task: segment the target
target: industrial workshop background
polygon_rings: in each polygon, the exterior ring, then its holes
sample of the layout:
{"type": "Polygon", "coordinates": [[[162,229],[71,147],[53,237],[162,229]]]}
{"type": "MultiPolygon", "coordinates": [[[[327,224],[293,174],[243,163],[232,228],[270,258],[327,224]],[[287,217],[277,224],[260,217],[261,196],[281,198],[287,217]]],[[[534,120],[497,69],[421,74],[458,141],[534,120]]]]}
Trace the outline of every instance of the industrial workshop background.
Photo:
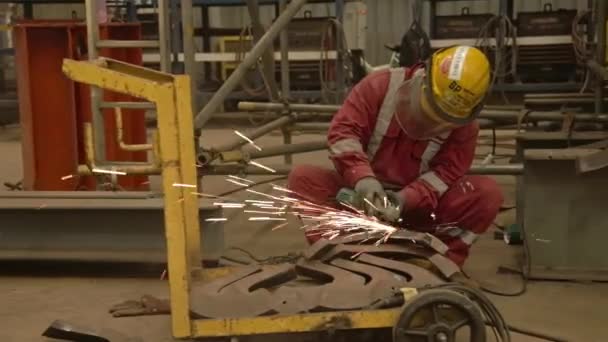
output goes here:
{"type": "MultiPolygon", "coordinates": [[[[471,341],[484,342],[492,329],[498,341],[537,341],[523,336],[552,341],[607,341],[604,307],[608,304],[608,253],[604,252],[608,231],[608,138],[605,89],[608,0],[545,1],[323,0],[0,0],[0,184],[0,270],[0,301],[9,312],[0,311],[0,341],[31,341],[33,335],[77,340],[81,336],[122,335],[98,341],[157,341],[193,338],[246,338],[276,333],[283,342],[296,333],[320,334],[331,339],[455,342],[465,326],[471,341]],[[392,221],[369,216],[356,206],[356,189],[341,188],[334,199],[348,208],[335,209],[312,202],[287,187],[289,173],[303,163],[331,168],[327,134],[332,119],[353,87],[374,72],[413,66],[440,49],[455,46],[477,46],[489,60],[490,89],[476,118],[480,128],[473,162],[465,176],[490,176],[505,197],[487,233],[467,230],[453,222],[441,222],[429,232],[401,227],[401,216],[392,221]],[[448,257],[449,244],[437,237],[442,231],[473,250],[464,267],[448,257]],[[110,317],[164,315],[164,319],[118,320],[110,317]],[[309,246],[303,234],[313,231],[323,237],[309,246]],[[27,324],[27,329],[7,329],[3,325],[27,324]]],[[[441,138],[422,142],[418,179],[441,148],[441,138]]],[[[462,191],[479,191],[467,180],[462,191]]]]}

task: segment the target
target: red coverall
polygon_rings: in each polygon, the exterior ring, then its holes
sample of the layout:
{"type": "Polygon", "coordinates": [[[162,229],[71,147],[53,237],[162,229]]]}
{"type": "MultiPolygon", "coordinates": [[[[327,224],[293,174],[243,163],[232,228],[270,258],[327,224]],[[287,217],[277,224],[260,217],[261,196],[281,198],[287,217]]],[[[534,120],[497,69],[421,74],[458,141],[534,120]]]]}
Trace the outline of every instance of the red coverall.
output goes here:
{"type": "MultiPolygon", "coordinates": [[[[355,86],[332,122],[328,135],[330,157],[334,164],[335,170],[306,165],[296,166],[289,175],[288,187],[310,201],[321,204],[336,205],[335,196],[342,187],[353,188],[362,177],[374,176],[382,183],[394,184],[405,197],[404,222],[408,228],[432,233],[446,243],[449,248],[447,256],[462,267],[470,247],[479,235],[485,232],[493,222],[503,201],[501,191],[493,179],[482,176],[465,175],[473,160],[479,128],[476,122],[455,129],[448,133],[429,141],[415,140],[408,137],[394,118],[394,104],[387,100],[390,93],[396,94],[391,78],[399,78],[398,83],[412,76],[414,69],[393,69],[372,74],[355,86]],[[432,228],[442,223],[453,223],[460,228],[446,232],[439,232],[432,228]],[[383,120],[388,127],[378,133],[375,125],[383,120]],[[371,155],[369,150],[372,140],[376,140],[375,154],[371,155]],[[385,110],[390,116],[381,114],[385,110]]],[[[319,237],[315,236],[306,236],[311,243],[319,237]]]]}

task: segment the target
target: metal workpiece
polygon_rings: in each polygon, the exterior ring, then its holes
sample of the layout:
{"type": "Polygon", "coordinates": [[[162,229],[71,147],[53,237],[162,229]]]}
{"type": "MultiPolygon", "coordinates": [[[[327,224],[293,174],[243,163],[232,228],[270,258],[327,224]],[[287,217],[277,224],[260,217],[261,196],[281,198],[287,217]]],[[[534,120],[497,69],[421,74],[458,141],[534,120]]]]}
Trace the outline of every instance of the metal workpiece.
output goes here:
{"type": "Polygon", "coordinates": [[[322,285],[302,287],[298,288],[297,292],[289,288],[279,288],[276,293],[279,295],[293,300],[285,301],[285,305],[281,307],[281,313],[286,314],[296,314],[310,310],[311,307],[321,307],[325,309],[342,310],[351,310],[360,308],[366,305],[369,300],[364,294],[360,292],[355,295],[348,289],[359,289],[365,286],[366,279],[361,275],[318,261],[300,260],[295,267],[297,274],[320,281],[327,280],[322,285]]]}
{"type": "Polygon", "coordinates": [[[212,97],[201,111],[197,114],[194,125],[196,129],[201,129],[225,99],[235,88],[246,74],[250,67],[254,65],[265,51],[271,46],[278,36],[280,31],[284,29],[295,15],[307,2],[307,0],[292,0],[284,11],[278,16],[274,22],[233,72],[212,97]]]}
{"type": "MultiPolygon", "coordinates": [[[[289,114],[291,115],[286,115],[267,123],[262,126],[250,131],[245,134],[249,139],[254,140],[274,130],[282,127],[295,121],[298,117],[294,114],[289,114]]],[[[248,143],[248,141],[238,136],[236,136],[230,141],[222,144],[218,146],[211,148],[215,151],[230,151],[240,147],[248,143]]]]}
{"type": "Polygon", "coordinates": [[[285,300],[281,297],[270,292],[269,288],[276,287],[296,278],[296,274],[293,265],[288,264],[284,265],[252,266],[238,268],[234,273],[205,284],[196,284],[192,287],[191,294],[192,299],[191,310],[195,316],[207,318],[229,318],[252,317],[277,313],[280,304],[285,300]]]}
{"type": "Polygon", "coordinates": [[[413,281],[408,285],[411,287],[422,288],[422,287],[439,285],[443,282],[438,276],[423,268],[406,262],[401,262],[364,253],[356,260],[359,262],[380,267],[401,273],[409,275],[413,281]]]}
{"type": "Polygon", "coordinates": [[[390,297],[400,288],[421,288],[442,284],[444,280],[427,270],[403,260],[392,260],[364,253],[356,261],[344,258],[337,258],[327,261],[301,259],[296,264],[266,265],[259,265],[236,267],[232,273],[209,282],[194,286],[192,292],[192,311],[197,316],[211,318],[240,318],[274,314],[300,314],[314,311],[357,310],[366,308],[373,304],[390,297]],[[296,276],[305,277],[308,281],[297,280],[296,276]],[[236,302],[240,305],[229,305],[236,302]]]}

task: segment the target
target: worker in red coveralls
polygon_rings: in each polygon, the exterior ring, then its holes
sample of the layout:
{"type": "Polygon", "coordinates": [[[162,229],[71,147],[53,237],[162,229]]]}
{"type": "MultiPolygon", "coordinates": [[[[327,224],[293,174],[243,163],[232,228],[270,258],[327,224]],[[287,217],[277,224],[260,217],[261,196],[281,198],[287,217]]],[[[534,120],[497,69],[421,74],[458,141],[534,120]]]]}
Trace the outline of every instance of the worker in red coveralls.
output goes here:
{"type": "MultiPolygon", "coordinates": [[[[410,68],[400,68],[376,72],[368,76],[354,87],[331,123],[328,135],[330,154],[335,170],[306,165],[296,166],[289,175],[288,187],[308,200],[316,203],[337,206],[335,196],[341,188],[349,188],[376,205],[363,208],[370,214],[380,218],[401,217],[400,224],[411,229],[432,233],[446,243],[449,249],[446,256],[462,267],[473,242],[490,227],[503,201],[502,193],[494,180],[488,177],[466,174],[473,161],[479,128],[475,119],[483,107],[490,81],[490,67],[486,56],[477,48],[466,46],[456,46],[435,52],[427,62],[410,68]],[[455,228],[437,231],[437,224],[453,223],[455,228]],[[390,198],[389,205],[382,205],[385,198],[390,198]]],[[[319,236],[306,235],[312,244],[319,236]]]]}

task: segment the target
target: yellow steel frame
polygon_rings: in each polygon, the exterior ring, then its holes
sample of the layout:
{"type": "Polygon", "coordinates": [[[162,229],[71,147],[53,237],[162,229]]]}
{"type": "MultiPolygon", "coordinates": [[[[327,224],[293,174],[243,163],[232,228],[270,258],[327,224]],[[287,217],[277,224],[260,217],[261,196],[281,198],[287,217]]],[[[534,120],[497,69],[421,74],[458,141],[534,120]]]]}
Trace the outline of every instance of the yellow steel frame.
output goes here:
{"type": "Polygon", "coordinates": [[[384,310],[336,312],[293,315],[285,315],[232,319],[214,319],[190,320],[190,288],[194,280],[207,281],[228,274],[231,269],[212,269],[205,272],[201,269],[200,231],[198,213],[198,196],[191,194],[195,189],[173,185],[177,183],[197,185],[194,138],[189,76],[171,75],[109,59],[102,58],[94,61],[77,61],[66,59],[63,64],[63,72],[73,80],[113,91],[127,94],[153,102],[156,106],[158,137],[154,143],[159,154],[165,203],[164,212],[168,262],[173,336],[177,338],[236,336],[259,334],[304,332],[334,329],[357,329],[391,327],[396,323],[400,309],[384,310]]]}

